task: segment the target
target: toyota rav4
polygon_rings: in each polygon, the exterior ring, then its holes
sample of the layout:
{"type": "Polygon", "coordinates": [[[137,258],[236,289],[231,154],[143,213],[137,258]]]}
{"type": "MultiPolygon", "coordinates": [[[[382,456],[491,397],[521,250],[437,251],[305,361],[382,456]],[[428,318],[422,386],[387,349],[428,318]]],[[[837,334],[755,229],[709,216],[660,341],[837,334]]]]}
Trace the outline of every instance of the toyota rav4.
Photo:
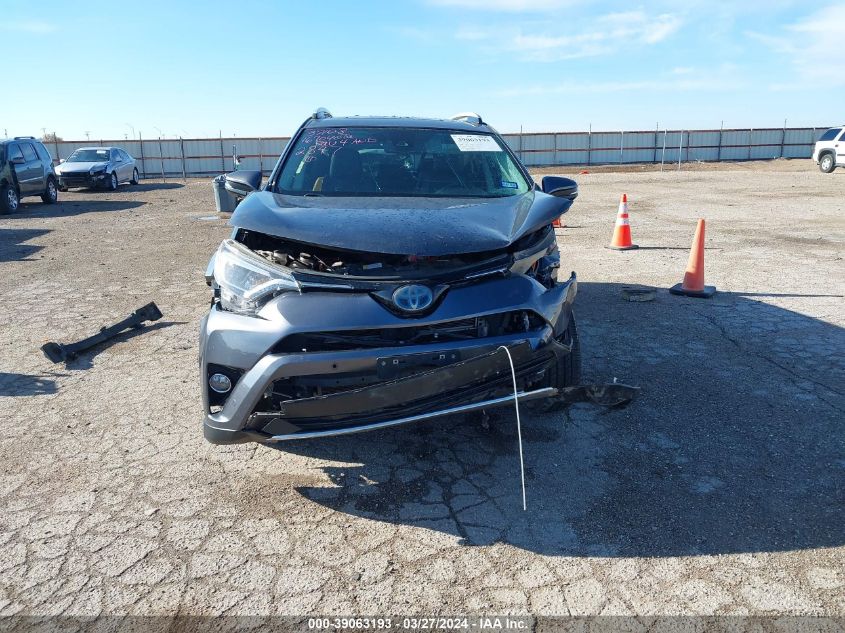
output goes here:
{"type": "Polygon", "coordinates": [[[569,209],[578,192],[574,180],[546,175],[539,188],[499,134],[473,113],[447,120],[359,117],[335,118],[321,108],[296,131],[263,187],[261,172],[238,171],[226,176],[226,189],[244,197],[229,221],[235,227],[211,259],[205,278],[213,290],[212,307],[201,323],[200,354],[205,436],[211,443],[268,442],[328,436],[387,427],[512,403],[551,398],[580,379],[580,349],[572,307],[577,288],[575,272],[558,280],[560,257],[552,222],[569,209]]]}

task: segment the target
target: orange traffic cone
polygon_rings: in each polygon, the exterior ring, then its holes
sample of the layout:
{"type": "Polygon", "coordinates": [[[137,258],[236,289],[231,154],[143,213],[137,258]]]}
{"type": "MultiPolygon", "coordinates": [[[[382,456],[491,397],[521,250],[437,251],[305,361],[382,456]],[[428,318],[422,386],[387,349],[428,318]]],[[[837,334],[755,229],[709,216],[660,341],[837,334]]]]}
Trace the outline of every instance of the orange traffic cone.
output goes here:
{"type": "Polygon", "coordinates": [[[616,250],[629,250],[638,248],[638,246],[632,243],[627,201],[627,194],[622,194],[613,236],[609,248],[616,250]]]}
{"type": "Polygon", "coordinates": [[[699,218],[683,282],[676,285],[669,289],[672,294],[703,298],[710,298],[716,291],[715,286],[704,286],[704,254],[705,220],[699,218]]]}

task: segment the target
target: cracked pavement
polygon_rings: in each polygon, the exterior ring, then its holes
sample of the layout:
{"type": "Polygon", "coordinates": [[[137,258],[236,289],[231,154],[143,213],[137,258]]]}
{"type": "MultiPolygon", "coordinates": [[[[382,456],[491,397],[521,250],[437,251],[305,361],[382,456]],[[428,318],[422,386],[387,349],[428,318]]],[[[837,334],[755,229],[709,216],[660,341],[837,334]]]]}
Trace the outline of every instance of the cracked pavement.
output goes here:
{"type": "Polygon", "coordinates": [[[383,432],[277,446],[214,447],[202,440],[197,358],[197,324],[210,299],[202,275],[207,259],[229,229],[213,212],[211,181],[148,182],[114,192],[66,192],[54,208],[26,200],[18,214],[0,217],[0,321],[0,414],[5,423],[0,443],[0,615],[193,614],[425,614],[429,613],[845,615],[845,334],[843,242],[845,235],[845,169],[823,176],[807,161],[774,161],[668,171],[592,169],[578,178],[582,193],[559,231],[564,275],[576,269],[580,284],[576,305],[587,382],[623,381],[643,388],[630,407],[610,410],[582,403],[554,413],[523,410],[528,512],[522,512],[513,409],[499,409],[486,429],[477,418],[450,418],[383,432]],[[164,312],[162,321],[97,348],[66,367],[49,363],[38,349],[46,340],[77,341],[152,299],[164,312]],[[706,278],[720,290],[711,301],[674,297],[666,289],[681,279],[697,217],[707,217],[706,278]],[[621,192],[629,195],[633,237],[642,249],[623,253],[607,250],[621,192]],[[625,302],[624,285],[656,287],[655,302],[625,302]]]}

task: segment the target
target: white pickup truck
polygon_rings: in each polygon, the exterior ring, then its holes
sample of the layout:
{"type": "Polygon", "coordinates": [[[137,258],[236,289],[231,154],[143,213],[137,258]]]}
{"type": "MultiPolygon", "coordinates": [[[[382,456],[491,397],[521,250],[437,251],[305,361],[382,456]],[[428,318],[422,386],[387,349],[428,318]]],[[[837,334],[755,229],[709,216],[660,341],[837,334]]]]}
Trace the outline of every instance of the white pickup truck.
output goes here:
{"type": "Polygon", "coordinates": [[[815,163],[819,165],[819,169],[825,173],[830,173],[834,170],[836,166],[845,166],[845,126],[830,129],[823,133],[815,145],[812,157],[815,163]]]}

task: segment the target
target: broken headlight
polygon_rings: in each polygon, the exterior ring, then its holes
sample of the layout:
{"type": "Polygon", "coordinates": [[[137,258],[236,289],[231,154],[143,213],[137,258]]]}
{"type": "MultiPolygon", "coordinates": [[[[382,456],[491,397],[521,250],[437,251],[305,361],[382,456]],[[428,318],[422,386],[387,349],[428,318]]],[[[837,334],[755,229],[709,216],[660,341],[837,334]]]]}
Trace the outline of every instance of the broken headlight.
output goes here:
{"type": "Polygon", "coordinates": [[[220,304],[223,309],[253,317],[272,298],[284,292],[300,290],[299,285],[290,272],[269,262],[232,239],[223,241],[215,256],[214,269],[214,280],[220,289],[220,304]]]}

